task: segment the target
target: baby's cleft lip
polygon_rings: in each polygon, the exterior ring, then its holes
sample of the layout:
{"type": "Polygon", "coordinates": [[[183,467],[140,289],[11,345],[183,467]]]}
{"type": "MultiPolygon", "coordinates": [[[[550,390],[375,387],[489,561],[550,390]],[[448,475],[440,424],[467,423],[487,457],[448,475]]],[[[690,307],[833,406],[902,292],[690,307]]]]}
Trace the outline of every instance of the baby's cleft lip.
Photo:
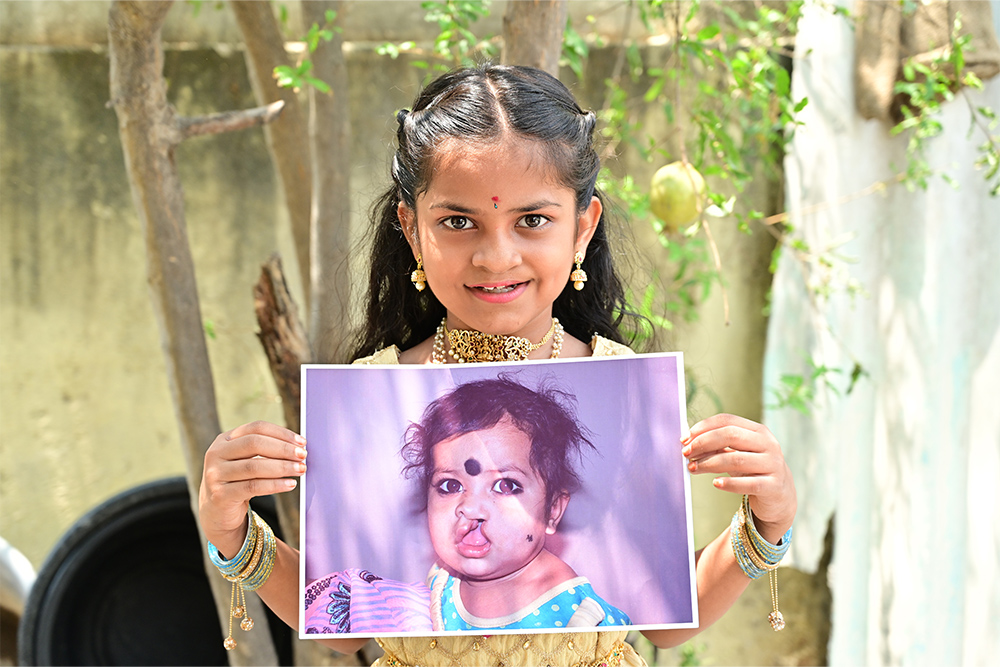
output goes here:
{"type": "Polygon", "coordinates": [[[461,535],[456,546],[458,551],[463,557],[470,558],[482,558],[490,551],[491,544],[488,538],[482,531],[483,522],[476,522],[472,527],[461,535]]]}

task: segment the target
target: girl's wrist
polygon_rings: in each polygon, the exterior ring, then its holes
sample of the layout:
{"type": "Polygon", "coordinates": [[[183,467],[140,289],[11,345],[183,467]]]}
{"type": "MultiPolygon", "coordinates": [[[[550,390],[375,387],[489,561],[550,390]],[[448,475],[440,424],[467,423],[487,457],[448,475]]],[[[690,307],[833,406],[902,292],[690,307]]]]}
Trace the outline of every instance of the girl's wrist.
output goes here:
{"type": "Polygon", "coordinates": [[[777,546],[792,525],[791,521],[775,523],[767,522],[762,521],[755,516],[753,520],[758,534],[768,542],[777,546]]]}
{"type": "Polygon", "coordinates": [[[245,518],[241,526],[233,530],[205,536],[216,548],[224,559],[228,560],[234,558],[240,551],[245,544],[249,533],[249,519],[245,518]]]}

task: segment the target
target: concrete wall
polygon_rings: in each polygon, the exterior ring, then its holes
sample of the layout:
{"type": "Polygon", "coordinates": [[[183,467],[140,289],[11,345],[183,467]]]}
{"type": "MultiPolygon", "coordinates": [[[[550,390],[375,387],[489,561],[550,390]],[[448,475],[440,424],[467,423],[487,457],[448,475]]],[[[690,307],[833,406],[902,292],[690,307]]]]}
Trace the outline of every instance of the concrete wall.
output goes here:
{"type": "MultiPolygon", "coordinates": [[[[145,481],[184,472],[158,336],[146,288],[143,239],[128,190],[114,112],[107,108],[106,2],[7,2],[0,2],[0,466],[0,532],[38,567],[65,530],[94,504],[145,481]]],[[[282,420],[277,396],[256,337],[250,291],[263,261],[276,249],[284,256],[290,277],[296,276],[287,222],[260,129],[188,141],[177,151],[203,314],[215,333],[209,348],[224,429],[252,419],[282,420]]],[[[769,281],[767,235],[744,236],[727,221],[715,225],[726,268],[732,325],[723,326],[719,289],[702,308],[699,321],[679,328],[666,346],[686,351],[688,368],[724,409],[759,420],[765,319],[761,314],[769,281]]],[[[347,15],[353,128],[351,208],[355,234],[363,234],[367,205],[385,182],[396,109],[409,104],[422,76],[404,61],[376,56],[371,45],[383,40],[433,36],[415,2],[355,3],[347,15]]],[[[183,115],[254,106],[230,13],[204,1],[195,19],[191,4],[177,3],[164,34],[168,44],[165,71],[173,101],[183,115]]],[[[813,631],[773,635],[764,620],[770,603],[766,583],[758,582],[719,626],[700,636],[703,662],[721,664],[823,661],[825,641],[813,631]]],[[[701,545],[726,526],[737,501],[696,480],[696,542],[701,545]]],[[[587,81],[573,84],[584,106],[598,106],[615,52],[597,49],[591,58],[587,81]]],[[[816,582],[806,577],[798,596],[783,592],[786,617],[822,626],[822,601],[815,603],[816,582]],[[798,610],[795,597],[810,598],[798,610]]],[[[623,24],[620,3],[572,3],[574,14],[595,13],[608,38],[619,38],[623,24]]],[[[648,268],[664,262],[651,229],[639,224],[632,229],[638,247],[648,249],[638,266],[648,268]]],[[[655,168],[625,153],[616,167],[647,183],[655,168]]],[[[692,406],[692,421],[719,411],[705,390],[692,406]]],[[[646,126],[667,128],[663,115],[650,110],[646,126]]],[[[503,5],[498,2],[486,29],[498,30],[503,5]]],[[[657,661],[676,662],[677,652],[660,652],[657,661]]],[[[763,191],[749,195],[762,203],[774,194],[763,191]]],[[[294,20],[297,3],[288,3],[294,20]]]]}

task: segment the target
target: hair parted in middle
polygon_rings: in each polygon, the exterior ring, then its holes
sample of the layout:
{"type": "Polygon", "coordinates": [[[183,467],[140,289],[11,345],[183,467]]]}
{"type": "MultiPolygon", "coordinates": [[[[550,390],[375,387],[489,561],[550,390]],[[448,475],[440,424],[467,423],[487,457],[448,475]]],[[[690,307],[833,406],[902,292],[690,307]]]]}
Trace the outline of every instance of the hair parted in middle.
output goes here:
{"type": "Polygon", "coordinates": [[[427,496],[434,470],[433,448],[439,443],[457,436],[490,429],[506,417],[529,438],[531,445],[529,462],[545,483],[546,506],[550,507],[559,494],[572,493],[579,489],[580,481],[573,460],[581,460],[586,449],[595,450],[589,430],[577,421],[575,396],[554,386],[551,382],[542,381],[535,390],[520,383],[515,373],[500,373],[496,379],[484,379],[461,384],[428,405],[419,421],[407,429],[401,454],[405,462],[404,471],[407,477],[417,477],[421,493],[420,510],[426,509],[427,496]]]}
{"type": "MultiPolygon", "coordinates": [[[[415,291],[409,279],[415,263],[397,212],[400,201],[415,212],[417,198],[428,188],[440,151],[454,145],[448,139],[489,144],[513,137],[535,143],[560,183],[574,191],[578,212],[585,211],[594,196],[604,199],[595,187],[601,163],[592,141],[597,116],[591,111],[584,111],[561,81],[542,70],[526,67],[487,64],[454,70],[435,79],[418,96],[411,109],[398,112],[397,149],[392,161],[392,185],[372,206],[373,231],[364,321],[355,341],[351,359],[362,357],[395,343],[404,350],[431,336],[445,314],[445,308],[429,290],[415,291]]],[[[577,292],[570,282],[554,303],[553,312],[568,332],[587,343],[595,333],[615,341],[626,342],[619,330],[623,318],[635,316],[627,307],[624,289],[613,265],[603,212],[582,267],[589,277],[588,289],[577,292]]]]}

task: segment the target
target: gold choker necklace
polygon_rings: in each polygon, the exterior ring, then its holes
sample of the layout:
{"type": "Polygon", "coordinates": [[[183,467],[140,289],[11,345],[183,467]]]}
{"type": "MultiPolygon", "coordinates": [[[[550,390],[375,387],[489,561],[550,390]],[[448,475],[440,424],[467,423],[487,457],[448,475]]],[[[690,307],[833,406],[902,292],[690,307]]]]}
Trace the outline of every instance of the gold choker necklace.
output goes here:
{"type": "Polygon", "coordinates": [[[564,330],[557,318],[552,318],[552,325],[541,341],[535,344],[523,337],[488,334],[473,330],[448,330],[445,317],[438,327],[435,334],[431,361],[435,364],[446,364],[445,340],[448,342],[447,354],[459,363],[495,361],[518,361],[527,359],[528,355],[541,347],[552,338],[554,343],[550,359],[557,359],[561,351],[564,330]]]}

